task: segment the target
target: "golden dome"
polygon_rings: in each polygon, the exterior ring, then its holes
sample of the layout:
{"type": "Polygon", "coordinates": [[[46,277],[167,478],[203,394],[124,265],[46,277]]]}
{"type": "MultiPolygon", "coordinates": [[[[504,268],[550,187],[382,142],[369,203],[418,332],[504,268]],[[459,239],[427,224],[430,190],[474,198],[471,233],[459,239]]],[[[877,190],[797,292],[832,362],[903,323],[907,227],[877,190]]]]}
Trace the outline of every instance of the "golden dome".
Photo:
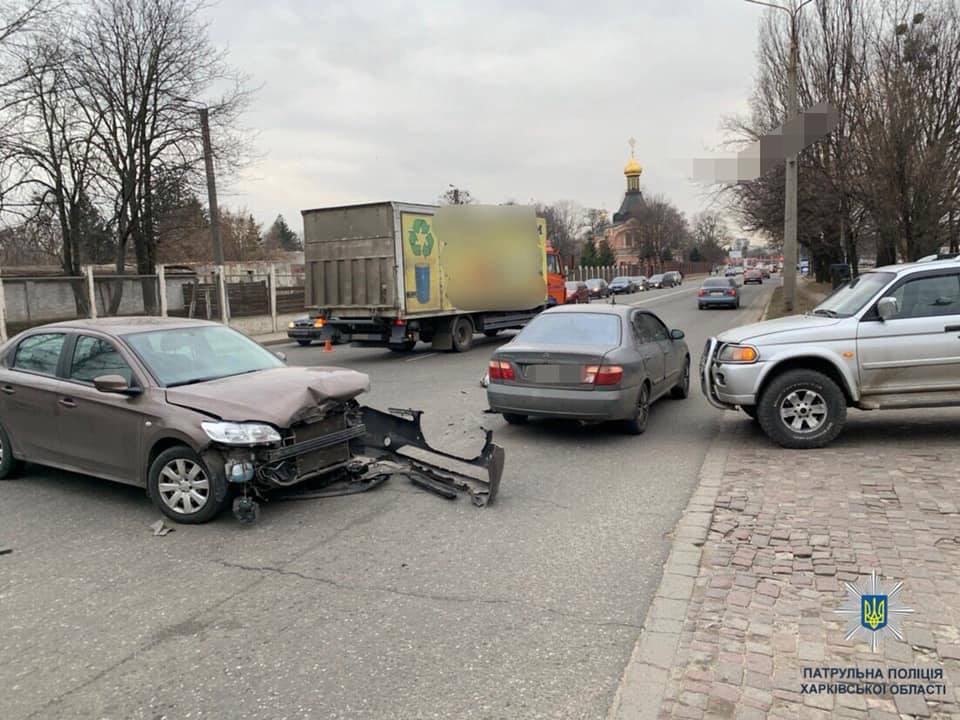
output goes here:
{"type": "Polygon", "coordinates": [[[631,157],[627,164],[625,165],[624,170],[624,175],[628,176],[635,175],[640,175],[643,171],[642,167],[639,163],[635,158],[631,157]]]}

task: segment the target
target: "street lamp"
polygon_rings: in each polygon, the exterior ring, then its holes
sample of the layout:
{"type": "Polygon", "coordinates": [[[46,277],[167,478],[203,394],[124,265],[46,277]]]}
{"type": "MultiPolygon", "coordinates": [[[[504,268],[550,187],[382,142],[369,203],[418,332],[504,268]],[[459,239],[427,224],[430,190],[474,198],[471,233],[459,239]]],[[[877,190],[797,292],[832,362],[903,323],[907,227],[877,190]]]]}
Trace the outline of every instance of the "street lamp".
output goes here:
{"type": "MultiPolygon", "coordinates": [[[[784,291],[784,309],[790,313],[794,308],[796,289],[796,279],[798,256],[797,233],[797,207],[798,157],[797,153],[791,153],[786,156],[785,180],[784,247],[783,281],[784,291]]],[[[790,17],[790,51],[787,72],[787,105],[784,131],[798,114],[798,98],[797,81],[799,58],[797,23],[799,12],[813,0],[804,0],[798,4],[794,1],[790,6],[779,5],[759,0],[744,0],[749,3],[777,9],[788,13],[790,17]]]]}

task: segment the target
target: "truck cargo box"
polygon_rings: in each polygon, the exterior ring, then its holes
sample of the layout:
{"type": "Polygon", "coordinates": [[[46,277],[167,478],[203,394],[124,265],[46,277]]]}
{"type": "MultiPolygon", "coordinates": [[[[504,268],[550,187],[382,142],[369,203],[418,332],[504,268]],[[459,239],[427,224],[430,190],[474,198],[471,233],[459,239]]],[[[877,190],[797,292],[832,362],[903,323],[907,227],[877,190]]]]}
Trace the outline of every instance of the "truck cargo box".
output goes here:
{"type": "Polygon", "coordinates": [[[303,210],[307,305],[315,311],[340,318],[394,317],[398,318],[532,310],[545,306],[547,298],[546,242],[532,207],[467,206],[443,207],[392,202],[303,210]]]}

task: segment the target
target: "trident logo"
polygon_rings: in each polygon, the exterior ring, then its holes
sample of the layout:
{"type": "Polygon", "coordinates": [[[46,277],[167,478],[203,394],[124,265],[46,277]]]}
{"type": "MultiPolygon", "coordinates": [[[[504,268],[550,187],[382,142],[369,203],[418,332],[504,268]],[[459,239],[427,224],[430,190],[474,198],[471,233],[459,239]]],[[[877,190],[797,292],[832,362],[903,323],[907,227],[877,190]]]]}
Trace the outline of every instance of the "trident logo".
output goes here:
{"type": "Polygon", "coordinates": [[[887,622],[886,613],[887,599],[887,595],[862,595],[861,625],[865,628],[874,632],[886,626],[887,622]]]}
{"type": "Polygon", "coordinates": [[[913,609],[903,606],[900,601],[903,582],[897,582],[890,586],[882,586],[874,570],[866,587],[862,589],[850,583],[845,583],[848,597],[848,603],[833,611],[837,614],[847,616],[850,622],[844,639],[849,640],[861,632],[865,632],[869,640],[872,652],[878,652],[880,638],[889,633],[902,642],[904,638],[900,624],[903,616],[913,613],[913,609]]]}

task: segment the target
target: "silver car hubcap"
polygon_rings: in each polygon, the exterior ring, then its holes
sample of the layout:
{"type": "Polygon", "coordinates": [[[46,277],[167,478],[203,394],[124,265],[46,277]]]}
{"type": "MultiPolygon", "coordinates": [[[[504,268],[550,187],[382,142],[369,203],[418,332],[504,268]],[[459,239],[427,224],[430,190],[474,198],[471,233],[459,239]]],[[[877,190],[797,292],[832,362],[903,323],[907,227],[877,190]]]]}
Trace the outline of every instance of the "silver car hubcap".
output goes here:
{"type": "Polygon", "coordinates": [[[826,420],[828,412],[827,405],[823,397],[818,393],[811,390],[799,390],[791,393],[781,402],[780,411],[781,418],[785,425],[795,432],[802,433],[811,433],[820,428],[826,420]]]}
{"type": "Polygon", "coordinates": [[[205,506],[208,500],[210,490],[208,477],[200,465],[188,459],[178,458],[167,463],[160,472],[158,487],[160,496],[167,507],[179,514],[192,514],[197,512],[205,506]]]}

